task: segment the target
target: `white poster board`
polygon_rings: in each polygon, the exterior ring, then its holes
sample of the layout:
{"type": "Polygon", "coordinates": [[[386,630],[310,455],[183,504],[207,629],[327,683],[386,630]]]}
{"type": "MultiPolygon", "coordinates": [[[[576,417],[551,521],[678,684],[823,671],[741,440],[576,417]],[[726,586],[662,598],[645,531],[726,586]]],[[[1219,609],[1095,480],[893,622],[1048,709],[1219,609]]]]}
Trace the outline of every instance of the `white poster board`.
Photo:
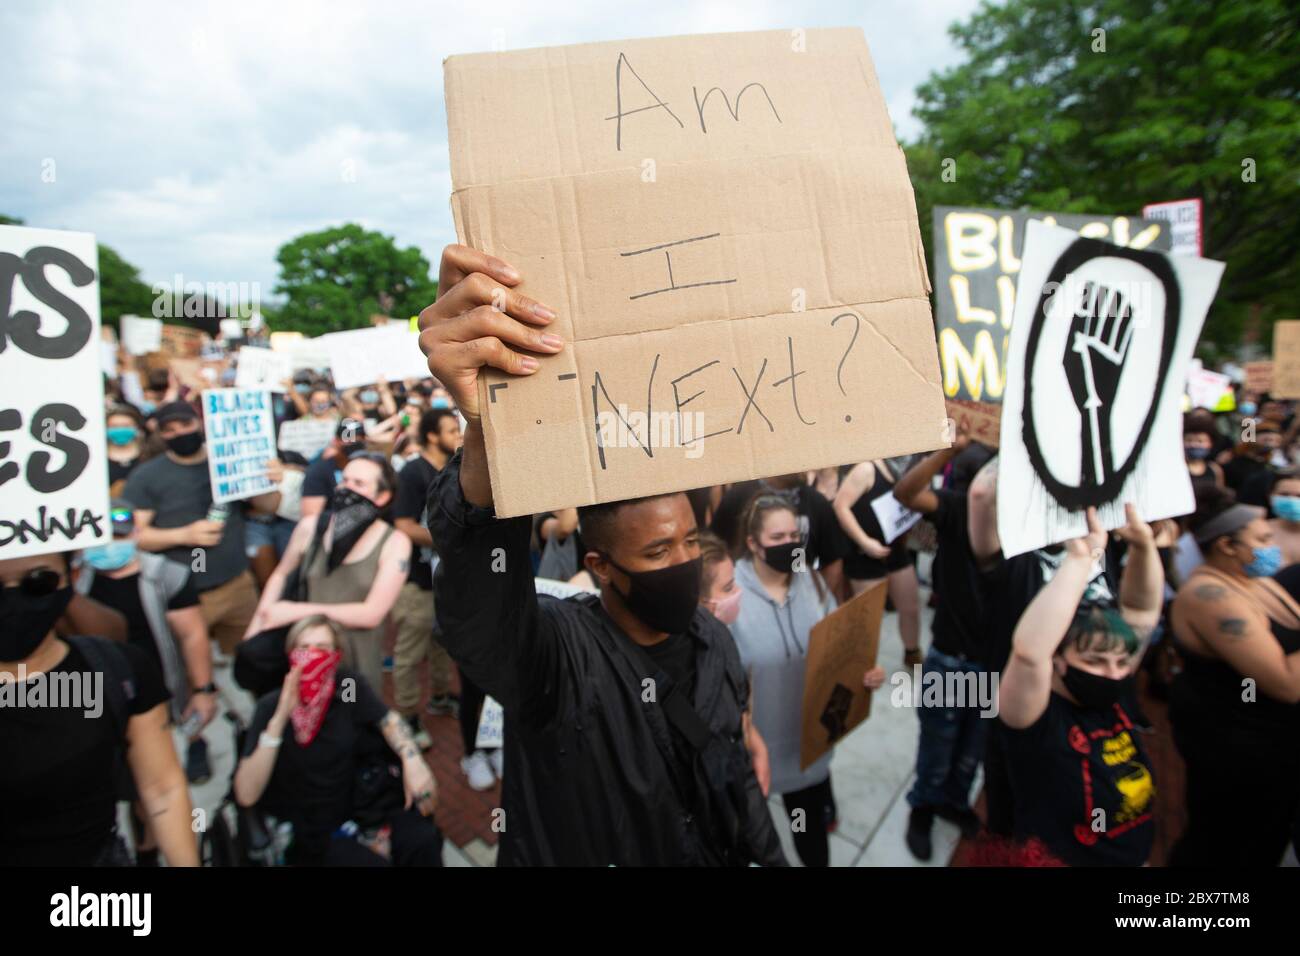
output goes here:
{"type": "Polygon", "coordinates": [[[123,315],[120,320],[121,340],[128,353],[134,356],[161,351],[163,321],[156,318],[146,318],[130,315],[123,315]]]}
{"type": "Polygon", "coordinates": [[[93,234],[0,226],[0,249],[14,271],[0,278],[9,294],[8,317],[26,313],[35,319],[10,319],[8,327],[0,326],[0,388],[0,559],[6,559],[83,548],[110,539],[107,461],[101,363],[100,307],[97,248],[93,234]]]}
{"type": "Polygon", "coordinates": [[[1228,411],[1235,407],[1235,399],[1230,376],[1200,367],[1200,362],[1195,362],[1188,372],[1187,385],[1187,393],[1193,408],[1200,407],[1215,411],[1228,411]]]}
{"type": "Polygon", "coordinates": [[[1145,521],[1191,513],[1194,499],[1182,447],[1181,399],[1194,347],[1224,268],[1221,262],[1120,247],[1039,222],[1029,223],[1007,358],[1007,385],[1003,399],[998,490],[998,528],[1003,553],[1008,557],[1085,534],[1085,508],[1095,506],[1105,529],[1125,524],[1124,504],[1132,501],[1145,521]]]}
{"type": "Polygon", "coordinates": [[[477,732],[475,745],[477,749],[499,748],[504,745],[504,712],[501,704],[488,695],[484,700],[477,732]]]}
{"type": "Polygon", "coordinates": [[[398,326],[387,325],[328,334],[319,338],[328,351],[335,387],[340,390],[376,383],[381,377],[390,382],[411,378],[425,378],[429,374],[426,362],[418,343],[418,335],[398,326]]]}
{"type": "Polygon", "coordinates": [[[277,444],[281,450],[297,452],[310,462],[320,453],[335,435],[339,423],[334,419],[318,419],[302,418],[281,423],[277,444]]]}
{"type": "Polygon", "coordinates": [[[291,357],[292,368],[294,372],[305,370],[322,370],[330,368],[330,354],[321,337],[312,339],[302,338],[288,346],[287,350],[291,357]]]}
{"type": "Polygon", "coordinates": [[[1172,254],[1194,256],[1199,257],[1203,255],[1203,219],[1202,200],[1194,198],[1145,205],[1142,210],[1143,219],[1164,220],[1170,224],[1169,228],[1171,244],[1170,250],[1172,254]]]}
{"type": "Polygon", "coordinates": [[[267,390],[211,389],[202,393],[210,481],[214,503],[219,504],[249,498],[275,490],[276,486],[268,479],[266,463],[277,456],[270,394],[267,390]]]}
{"type": "Polygon", "coordinates": [[[266,389],[273,392],[283,393],[285,389],[284,381],[291,378],[293,374],[292,359],[288,353],[275,351],[265,348],[243,346],[238,349],[236,378],[235,383],[237,388],[258,389],[266,389]]]}
{"type": "Polygon", "coordinates": [[[891,544],[915,525],[921,519],[921,514],[905,507],[896,499],[893,493],[889,492],[872,500],[871,507],[881,527],[885,544],[891,544]]]}

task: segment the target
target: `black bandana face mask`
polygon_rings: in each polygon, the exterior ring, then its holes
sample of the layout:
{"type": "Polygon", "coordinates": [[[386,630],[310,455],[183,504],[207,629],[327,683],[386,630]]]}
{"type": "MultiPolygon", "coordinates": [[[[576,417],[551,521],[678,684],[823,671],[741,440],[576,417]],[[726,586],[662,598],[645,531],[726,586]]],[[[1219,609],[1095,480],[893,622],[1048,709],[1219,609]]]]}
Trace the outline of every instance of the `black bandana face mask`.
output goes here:
{"type": "Polygon", "coordinates": [[[15,662],[28,659],[49,633],[58,619],[63,615],[73,596],[72,586],[66,586],[47,594],[35,597],[26,594],[18,587],[0,587],[0,619],[4,622],[0,629],[0,661],[15,662]]]}
{"type": "Polygon", "coordinates": [[[630,579],[629,591],[625,594],[611,581],[610,585],[619,595],[630,612],[652,630],[669,634],[686,632],[695,614],[699,599],[702,558],[697,558],[659,569],[648,571],[631,571],[618,564],[606,553],[606,560],[630,579]]]}
{"type": "Polygon", "coordinates": [[[333,524],[331,545],[327,560],[329,572],[335,571],[373,522],[379,518],[380,510],[372,501],[355,491],[340,485],[333,492],[330,502],[333,524]]]}
{"type": "Polygon", "coordinates": [[[1088,672],[1067,664],[1066,673],[1061,677],[1066,688],[1082,707],[1089,710],[1105,710],[1111,707],[1131,691],[1133,684],[1133,676],[1119,679],[1108,678],[1088,672]]]}

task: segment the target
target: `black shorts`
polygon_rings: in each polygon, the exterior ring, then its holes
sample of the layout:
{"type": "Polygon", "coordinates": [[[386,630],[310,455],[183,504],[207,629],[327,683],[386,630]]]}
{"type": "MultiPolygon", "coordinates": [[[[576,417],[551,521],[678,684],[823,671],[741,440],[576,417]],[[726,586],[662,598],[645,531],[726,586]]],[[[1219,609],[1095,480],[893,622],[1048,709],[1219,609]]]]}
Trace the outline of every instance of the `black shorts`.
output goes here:
{"type": "Polygon", "coordinates": [[[844,574],[851,580],[878,580],[914,564],[916,553],[906,546],[907,535],[903,535],[891,547],[890,554],[884,559],[871,558],[861,552],[852,553],[843,559],[844,574]]]}

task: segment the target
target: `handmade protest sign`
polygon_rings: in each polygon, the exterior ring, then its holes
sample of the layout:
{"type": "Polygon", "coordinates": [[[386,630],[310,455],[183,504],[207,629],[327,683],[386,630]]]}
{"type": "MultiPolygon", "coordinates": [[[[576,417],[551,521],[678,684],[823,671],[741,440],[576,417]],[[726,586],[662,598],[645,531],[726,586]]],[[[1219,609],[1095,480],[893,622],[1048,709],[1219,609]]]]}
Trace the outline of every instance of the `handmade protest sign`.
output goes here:
{"type": "Polygon", "coordinates": [[[895,497],[892,491],[871,500],[871,506],[883,533],[885,544],[892,544],[896,539],[909,530],[920,520],[920,513],[904,507],[895,497]]]}
{"type": "Polygon", "coordinates": [[[872,692],[863,686],[864,675],[876,664],[887,586],[883,579],[854,597],[815,625],[810,634],[805,673],[801,743],[801,769],[805,769],[869,716],[872,692]]]}
{"type": "Polygon", "coordinates": [[[284,380],[293,377],[292,357],[287,352],[278,352],[265,348],[244,346],[239,349],[237,359],[236,386],[240,388],[264,388],[273,392],[285,392],[284,380]]]}
{"type": "Polygon", "coordinates": [[[1291,399],[1300,398],[1300,320],[1282,320],[1274,323],[1273,356],[1273,377],[1271,397],[1279,399],[1291,399]]]}
{"type": "Polygon", "coordinates": [[[1124,503],[1134,503],[1145,521],[1191,513],[1194,499],[1182,449],[1181,399],[1193,350],[1223,270],[1223,264],[1200,258],[1129,249],[1038,222],[1029,224],[1007,362],[1007,387],[1003,402],[998,490],[998,529],[1004,555],[1008,557],[1086,533],[1085,508],[1095,506],[1105,529],[1125,524],[1124,503]]]}
{"type": "Polygon", "coordinates": [[[1208,409],[1216,412],[1233,410],[1235,406],[1235,398],[1231,379],[1227,375],[1203,368],[1198,360],[1193,360],[1189,366],[1187,382],[1187,392],[1191,407],[1208,409]]]}
{"type": "Polygon", "coordinates": [[[209,474],[213,500],[217,504],[253,497],[274,490],[276,486],[267,476],[267,463],[276,456],[273,418],[269,391],[234,389],[206,389],[202,394],[209,474]]]}
{"type": "Polygon", "coordinates": [[[97,247],[92,234],[0,226],[0,424],[0,559],[79,549],[110,539],[108,481],[100,348],[100,313],[97,247]]]}
{"type": "Polygon", "coordinates": [[[319,342],[325,347],[336,388],[344,389],[376,383],[382,377],[388,381],[428,377],[428,369],[418,345],[418,333],[411,333],[405,326],[385,325],[328,334],[320,337],[319,342]]]}
{"type": "Polygon", "coordinates": [[[196,329],[177,325],[163,324],[161,331],[161,340],[160,351],[169,358],[199,358],[203,342],[203,333],[196,329]]]}
{"type": "Polygon", "coordinates": [[[163,322],[156,318],[144,318],[132,315],[123,315],[120,320],[122,344],[131,355],[136,356],[161,351],[163,322]]]}
{"type": "Polygon", "coordinates": [[[1245,379],[1244,385],[1245,391],[1258,396],[1271,393],[1273,386],[1273,361],[1261,360],[1263,361],[1247,362],[1244,367],[1245,379]]]}
{"type": "Polygon", "coordinates": [[[337,419],[328,419],[299,418],[295,420],[285,421],[281,424],[277,444],[280,449],[298,453],[308,460],[314,459],[335,436],[338,425],[337,419]]]}
{"type": "Polygon", "coordinates": [[[552,329],[568,343],[527,379],[489,371],[479,376],[479,399],[497,515],[508,516],[911,453],[944,445],[942,404],[927,293],[929,288],[910,183],[861,30],[839,29],[680,37],[452,57],[444,63],[454,215],[460,241],[509,261],[526,279],[518,289],[557,310],[552,329]]]}
{"type": "Polygon", "coordinates": [[[1172,254],[1203,256],[1203,206],[1201,198],[1192,198],[1144,205],[1142,209],[1143,218],[1149,220],[1161,220],[1169,224],[1170,244],[1169,249],[1172,254]]]}
{"type": "Polygon", "coordinates": [[[1102,239],[1135,249],[1169,249],[1169,224],[1123,216],[1072,214],[938,206],[934,208],[935,309],[944,394],[950,398],[997,403],[1003,398],[1008,337],[1017,299],[1016,277],[1020,273],[1027,224],[1035,220],[1062,226],[1087,237],[1102,239]]]}
{"type": "Polygon", "coordinates": [[[946,399],[946,407],[953,424],[949,436],[954,439],[959,428],[964,427],[970,435],[971,439],[992,448],[997,448],[1000,442],[1001,405],[996,403],[975,402],[956,399],[946,399]]]}

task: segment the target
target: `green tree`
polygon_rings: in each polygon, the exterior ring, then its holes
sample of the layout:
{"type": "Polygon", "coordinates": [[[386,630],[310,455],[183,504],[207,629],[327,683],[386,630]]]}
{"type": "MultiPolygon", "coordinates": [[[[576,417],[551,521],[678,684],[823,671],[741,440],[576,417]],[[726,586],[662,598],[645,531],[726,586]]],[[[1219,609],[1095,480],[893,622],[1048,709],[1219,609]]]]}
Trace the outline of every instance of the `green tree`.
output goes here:
{"type": "Polygon", "coordinates": [[[1228,264],[1203,337],[1223,348],[1236,344],[1250,315],[1261,333],[1275,318],[1292,317],[1300,272],[1300,104],[1300,10],[1292,0],[1092,0],[1012,0],[996,6],[986,1],[970,19],[949,29],[968,61],[932,76],[917,91],[916,115],[925,125],[923,136],[906,150],[925,234],[929,235],[932,205],[978,205],[1069,212],[1136,214],[1147,202],[1200,197],[1205,210],[1204,255],[1228,264]],[[955,182],[943,181],[944,159],[955,159],[955,182]]]}
{"type": "Polygon", "coordinates": [[[430,264],[416,247],[399,248],[392,237],[350,223],[300,236],[280,248],[277,257],[282,273],[275,292],[286,296],[275,325],[276,329],[300,331],[310,336],[369,325],[370,315],[378,313],[404,318],[417,313],[431,302],[436,294],[436,282],[430,278],[430,264]]]}

